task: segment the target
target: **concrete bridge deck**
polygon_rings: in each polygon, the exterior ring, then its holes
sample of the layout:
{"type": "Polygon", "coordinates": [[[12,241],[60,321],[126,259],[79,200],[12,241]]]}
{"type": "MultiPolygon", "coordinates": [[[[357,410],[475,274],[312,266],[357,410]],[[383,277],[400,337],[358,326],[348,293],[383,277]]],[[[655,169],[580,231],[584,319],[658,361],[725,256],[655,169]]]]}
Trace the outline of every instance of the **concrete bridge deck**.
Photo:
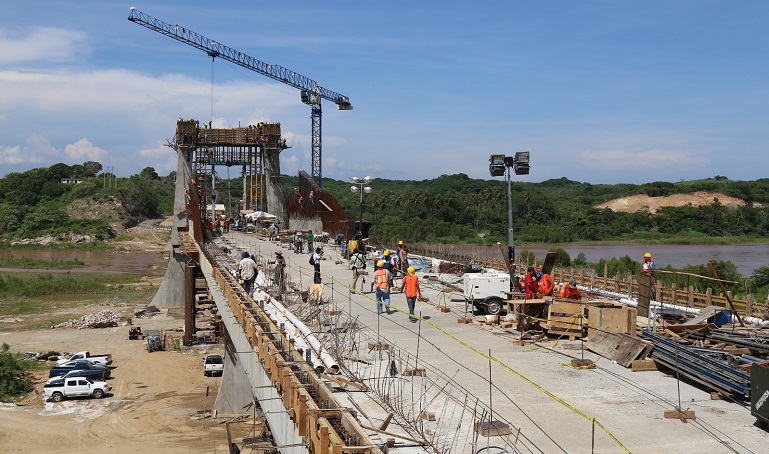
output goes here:
{"type": "MultiPolygon", "coordinates": [[[[284,303],[314,325],[327,348],[340,356],[341,374],[326,378],[338,398],[353,410],[375,445],[389,438],[388,431],[403,435],[392,449],[396,452],[562,452],[571,453],[660,452],[765,453],[769,438],[750,415],[749,404],[724,400],[712,400],[708,391],[680,382],[680,407],[696,411],[696,419],[687,423],[663,418],[663,412],[679,405],[677,379],[656,371],[634,372],[585,351],[583,357],[597,361],[597,368],[581,370],[569,367],[569,360],[583,356],[577,343],[560,339],[521,346],[514,331],[457,323],[458,318],[465,315],[465,303],[452,301],[446,285],[460,278],[434,275],[434,280],[421,273],[422,293],[431,301],[417,304],[418,324],[409,323],[404,295],[393,292],[391,313],[377,315],[373,294],[350,293],[351,272],[334,247],[324,245],[322,306],[303,303],[298,295],[284,294],[284,303]],[[451,307],[450,313],[437,310],[438,304],[451,307]]],[[[287,280],[299,289],[307,290],[312,282],[312,268],[307,262],[307,254],[297,254],[254,236],[232,232],[216,241],[231,250],[233,263],[242,249],[256,255],[259,263],[269,268],[275,251],[281,250],[288,264],[287,280]]],[[[265,393],[263,409],[279,397],[265,393]]],[[[236,352],[246,351],[246,345],[232,345],[236,352]]],[[[228,330],[243,329],[236,323],[229,323],[228,330]]]]}

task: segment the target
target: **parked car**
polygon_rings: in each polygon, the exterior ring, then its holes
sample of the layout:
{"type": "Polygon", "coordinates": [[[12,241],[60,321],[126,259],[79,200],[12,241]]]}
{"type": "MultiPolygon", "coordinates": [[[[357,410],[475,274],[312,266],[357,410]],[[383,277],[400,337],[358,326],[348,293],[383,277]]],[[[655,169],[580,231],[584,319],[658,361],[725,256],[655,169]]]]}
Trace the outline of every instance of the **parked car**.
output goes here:
{"type": "Polygon", "coordinates": [[[83,359],[91,361],[92,363],[105,365],[106,366],[112,364],[112,355],[110,354],[91,355],[89,351],[83,351],[72,354],[69,358],[60,359],[56,362],[57,366],[62,365],[70,361],[80,360],[83,359]]]}
{"type": "Polygon", "coordinates": [[[50,370],[49,377],[55,377],[69,372],[75,370],[99,370],[104,372],[105,378],[109,378],[111,371],[108,367],[92,363],[87,360],[75,360],[77,361],[72,361],[59,366],[55,366],[50,370]]]}
{"type": "Polygon", "coordinates": [[[51,383],[55,380],[62,380],[68,378],[76,378],[80,377],[87,378],[93,381],[105,381],[107,377],[104,370],[92,369],[94,370],[72,370],[63,374],[50,378],[47,383],[51,383]]]}
{"type": "Polygon", "coordinates": [[[222,355],[216,354],[210,354],[205,357],[204,362],[204,375],[207,376],[222,375],[224,367],[224,359],[222,355]]]}
{"type": "Polygon", "coordinates": [[[74,377],[55,381],[44,385],[43,394],[46,399],[51,399],[55,402],[61,402],[65,397],[86,396],[90,396],[94,398],[102,398],[111,388],[106,382],[100,381],[95,382],[83,377],[74,377]]]}

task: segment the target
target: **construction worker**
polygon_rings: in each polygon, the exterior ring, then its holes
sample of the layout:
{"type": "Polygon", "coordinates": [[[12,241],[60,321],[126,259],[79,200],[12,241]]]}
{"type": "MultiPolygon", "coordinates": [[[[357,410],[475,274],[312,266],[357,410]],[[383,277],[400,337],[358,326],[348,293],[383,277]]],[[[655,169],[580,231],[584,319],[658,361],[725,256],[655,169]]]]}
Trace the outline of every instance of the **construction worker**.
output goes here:
{"type": "Polygon", "coordinates": [[[652,260],[652,254],[648,252],[644,254],[644,261],[642,265],[642,269],[641,272],[642,274],[651,276],[653,278],[655,274],[656,270],[656,264],[652,260]]]}
{"type": "Polygon", "coordinates": [[[399,267],[402,273],[405,275],[409,266],[408,261],[409,248],[405,244],[403,240],[398,241],[398,253],[397,253],[399,261],[399,267]]]}
{"type": "Polygon", "coordinates": [[[312,230],[309,230],[307,234],[306,235],[307,247],[308,253],[312,253],[313,249],[313,245],[315,238],[315,237],[312,230]]]}
{"type": "Polygon", "coordinates": [[[244,251],[241,255],[242,259],[238,265],[238,273],[243,282],[243,287],[247,295],[250,293],[251,287],[256,278],[257,270],[257,266],[249,253],[244,251]]]}
{"type": "Polygon", "coordinates": [[[649,293],[650,299],[656,299],[656,290],[655,285],[654,278],[656,271],[656,264],[653,262],[651,253],[648,252],[644,254],[644,260],[641,271],[642,275],[648,275],[651,279],[649,293]]]}
{"type": "Polygon", "coordinates": [[[540,272],[535,275],[537,279],[538,283],[538,292],[540,297],[545,296],[553,296],[555,285],[553,278],[549,274],[540,272]]]}
{"type": "Polygon", "coordinates": [[[361,280],[360,292],[363,293],[363,286],[365,283],[365,277],[363,277],[366,273],[365,269],[366,267],[366,260],[365,255],[360,249],[356,249],[350,258],[350,262],[351,268],[353,272],[353,278],[352,287],[350,290],[351,293],[355,293],[355,290],[359,277],[361,280]]]}
{"type": "Polygon", "coordinates": [[[415,304],[417,297],[422,298],[418,277],[415,274],[415,267],[407,267],[407,275],[403,277],[401,289],[401,292],[405,292],[409,313],[409,320],[413,323],[418,322],[414,314],[415,304]]]}
{"type": "Polygon", "coordinates": [[[380,259],[376,264],[378,268],[375,275],[376,296],[377,308],[377,314],[382,314],[383,310],[382,301],[387,307],[387,313],[390,313],[389,307],[390,303],[390,290],[391,272],[385,268],[385,263],[380,259]]]}
{"type": "Polygon", "coordinates": [[[276,251],[274,256],[276,256],[274,268],[274,283],[281,293],[285,292],[285,271],[286,263],[281,251],[276,251]]]}
{"type": "Polygon", "coordinates": [[[575,279],[571,279],[568,283],[564,283],[559,293],[559,297],[573,299],[577,300],[581,299],[581,293],[578,287],[577,288],[577,283],[575,279]]]}
{"type": "Polygon", "coordinates": [[[524,280],[524,288],[526,295],[527,299],[535,298],[539,298],[539,289],[536,275],[539,273],[542,274],[532,266],[529,266],[526,274],[524,280]]]}
{"type": "Polygon", "coordinates": [[[384,262],[384,268],[390,271],[390,284],[389,282],[390,287],[393,287],[393,280],[395,275],[398,268],[398,261],[397,257],[392,254],[389,250],[385,249],[383,253],[382,259],[384,262]]]}

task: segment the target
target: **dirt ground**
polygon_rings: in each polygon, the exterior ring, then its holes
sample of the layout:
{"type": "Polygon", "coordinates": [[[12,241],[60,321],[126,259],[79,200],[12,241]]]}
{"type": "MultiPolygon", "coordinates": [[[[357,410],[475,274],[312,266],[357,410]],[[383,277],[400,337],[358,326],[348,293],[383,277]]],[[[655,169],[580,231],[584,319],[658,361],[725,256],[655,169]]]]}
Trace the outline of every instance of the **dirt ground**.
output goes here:
{"type": "MultiPolygon", "coordinates": [[[[14,351],[68,351],[89,350],[94,353],[112,353],[114,361],[112,375],[108,382],[112,389],[105,399],[70,399],[60,403],[44,402],[41,389],[47,377],[47,369],[36,373],[35,391],[17,406],[7,405],[0,407],[0,452],[103,452],[127,453],[144,452],[173,452],[196,453],[226,452],[226,428],[219,420],[201,419],[203,408],[211,409],[221,380],[204,376],[202,370],[203,354],[222,351],[220,346],[200,346],[184,351],[165,351],[148,353],[142,340],[128,340],[128,326],[99,329],[59,329],[43,331],[0,332],[0,341],[12,345],[14,351]]],[[[181,326],[180,320],[162,313],[150,319],[136,319],[133,323],[145,329],[175,329],[181,326]]]]}
{"type": "MultiPolygon", "coordinates": [[[[114,360],[112,378],[107,381],[113,390],[101,400],[75,398],[59,403],[43,402],[42,388],[48,374],[47,369],[35,373],[35,391],[18,404],[0,404],[0,452],[57,452],[66,453],[101,452],[130,453],[143,452],[196,453],[228,452],[226,426],[223,419],[202,418],[203,409],[210,410],[215,400],[221,378],[204,377],[202,363],[204,354],[213,352],[222,353],[222,346],[199,346],[189,349],[148,353],[143,340],[128,340],[128,326],[82,330],[67,328],[36,330],[25,329],[29,316],[23,316],[16,322],[0,324],[0,343],[10,344],[12,352],[72,352],[88,350],[95,354],[112,352],[114,360]]],[[[163,329],[172,336],[181,337],[181,310],[173,309],[170,315],[166,310],[151,318],[133,318],[133,324],[144,329],[163,329]]],[[[74,318],[106,308],[130,317],[135,309],[145,307],[148,301],[103,306],[96,304],[67,310],[67,316],[74,318]]],[[[144,239],[134,239],[131,249],[143,252],[146,248],[154,251],[167,237],[148,231],[144,239]]],[[[247,437],[251,425],[241,426],[233,425],[233,438],[247,437]]],[[[56,309],[36,317],[62,317],[56,309]]]]}
{"type": "Polygon", "coordinates": [[[656,213],[656,211],[663,207],[673,207],[690,205],[695,206],[704,206],[713,204],[716,197],[722,205],[729,207],[737,207],[746,205],[745,201],[732,197],[717,193],[696,192],[692,194],[676,194],[668,196],[656,197],[652,197],[642,194],[616,199],[597,205],[596,208],[610,208],[612,211],[634,213],[648,208],[651,213],[656,213]]]}

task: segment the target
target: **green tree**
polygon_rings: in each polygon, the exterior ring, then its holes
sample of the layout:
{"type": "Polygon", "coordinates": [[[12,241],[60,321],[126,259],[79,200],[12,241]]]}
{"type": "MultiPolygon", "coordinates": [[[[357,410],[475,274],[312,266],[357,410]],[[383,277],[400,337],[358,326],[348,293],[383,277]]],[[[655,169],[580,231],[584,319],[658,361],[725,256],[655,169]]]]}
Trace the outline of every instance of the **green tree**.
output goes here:
{"type": "Polygon", "coordinates": [[[159,176],[153,167],[146,167],[140,172],[140,177],[149,180],[159,180],[159,176]]]}
{"type": "Polygon", "coordinates": [[[33,390],[30,377],[22,362],[9,352],[10,347],[7,343],[3,343],[0,352],[0,400],[6,402],[15,397],[20,396],[33,390]]]}

